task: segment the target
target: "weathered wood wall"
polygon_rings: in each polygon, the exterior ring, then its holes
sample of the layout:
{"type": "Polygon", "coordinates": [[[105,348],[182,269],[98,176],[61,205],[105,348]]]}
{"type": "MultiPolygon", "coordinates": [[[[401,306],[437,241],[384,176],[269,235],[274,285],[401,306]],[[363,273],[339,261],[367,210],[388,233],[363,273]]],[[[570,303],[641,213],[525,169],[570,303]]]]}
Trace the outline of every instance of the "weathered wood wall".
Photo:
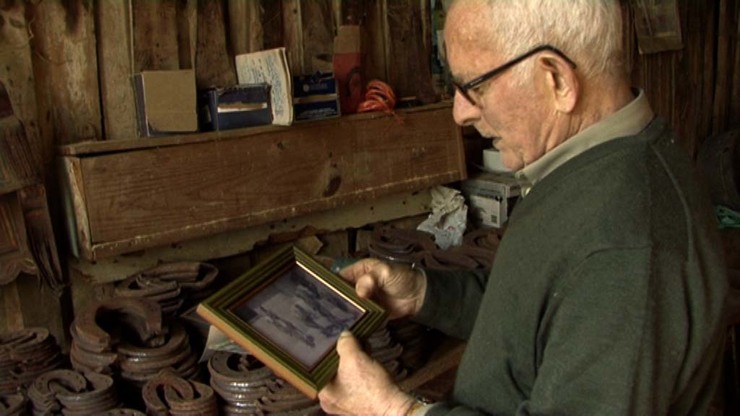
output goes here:
{"type": "MultiPolygon", "coordinates": [[[[90,139],[109,140],[135,137],[135,111],[130,83],[131,74],[141,70],[195,68],[199,87],[234,83],[233,55],[278,46],[287,46],[293,73],[311,73],[330,64],[332,41],[338,23],[359,23],[363,25],[366,78],[381,78],[392,84],[402,96],[416,96],[427,102],[435,98],[429,75],[430,33],[429,0],[233,0],[211,1],[183,0],[129,0],[107,1],[75,0],[47,0],[36,2],[9,0],[0,5],[0,80],[6,84],[16,109],[46,169],[50,168],[57,145],[90,139]]],[[[740,56],[738,46],[740,6],[735,0],[678,1],[684,46],[682,50],[646,55],[638,54],[633,22],[629,19],[627,37],[632,50],[634,83],[646,89],[657,112],[673,122],[693,155],[703,140],[738,122],[740,111],[740,56]]],[[[625,9],[632,12],[625,0],[625,9]]]]}
{"type": "Polygon", "coordinates": [[[740,13],[740,3],[734,0],[711,0],[707,1],[677,0],[683,41],[683,49],[652,54],[640,55],[634,32],[634,9],[626,7],[629,17],[627,21],[628,47],[631,52],[633,81],[635,85],[644,88],[656,113],[670,120],[690,153],[695,157],[703,141],[740,123],[740,13]]]}

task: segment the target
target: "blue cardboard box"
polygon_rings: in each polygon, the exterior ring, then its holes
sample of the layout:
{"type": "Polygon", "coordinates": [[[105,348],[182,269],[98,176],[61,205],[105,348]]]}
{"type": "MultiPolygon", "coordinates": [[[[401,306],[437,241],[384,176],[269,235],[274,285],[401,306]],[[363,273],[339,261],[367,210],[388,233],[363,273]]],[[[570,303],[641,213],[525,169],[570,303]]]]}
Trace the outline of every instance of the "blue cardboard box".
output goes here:
{"type": "Polygon", "coordinates": [[[242,84],[226,88],[218,88],[207,90],[204,95],[201,116],[203,130],[223,130],[271,124],[272,120],[270,85],[265,83],[259,84],[242,84]]]}
{"type": "Polygon", "coordinates": [[[336,117],[340,116],[340,112],[339,97],[337,89],[337,83],[332,73],[317,73],[313,75],[293,76],[293,97],[294,121],[309,120],[336,117]]]}

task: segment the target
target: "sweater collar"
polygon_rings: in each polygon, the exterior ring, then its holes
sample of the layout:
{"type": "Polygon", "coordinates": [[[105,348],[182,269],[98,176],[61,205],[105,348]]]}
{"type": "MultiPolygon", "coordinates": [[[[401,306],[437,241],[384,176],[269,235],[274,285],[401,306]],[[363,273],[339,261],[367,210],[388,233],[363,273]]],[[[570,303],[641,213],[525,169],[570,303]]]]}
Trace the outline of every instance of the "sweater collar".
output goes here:
{"type": "Polygon", "coordinates": [[[637,134],[645,128],[655,116],[644,91],[640,89],[636,91],[637,95],[635,99],[619,110],[571,137],[535,161],[515,173],[515,177],[520,184],[522,197],[526,195],[534,185],[557,168],[576,156],[600,144],[619,138],[637,134]]]}

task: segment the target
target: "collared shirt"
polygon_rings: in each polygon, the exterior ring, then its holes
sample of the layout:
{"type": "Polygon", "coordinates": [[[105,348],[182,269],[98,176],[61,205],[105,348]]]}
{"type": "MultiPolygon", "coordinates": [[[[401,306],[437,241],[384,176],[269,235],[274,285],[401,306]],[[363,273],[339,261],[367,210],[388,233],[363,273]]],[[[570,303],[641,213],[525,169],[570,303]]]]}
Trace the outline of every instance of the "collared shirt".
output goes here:
{"type": "Polygon", "coordinates": [[[654,113],[643,90],[639,90],[637,97],[621,109],[590,126],[565,141],[535,161],[515,173],[515,177],[520,184],[522,197],[526,196],[532,187],[550,173],[574,157],[597,145],[622,137],[635,135],[644,129],[654,118],[654,113]]]}

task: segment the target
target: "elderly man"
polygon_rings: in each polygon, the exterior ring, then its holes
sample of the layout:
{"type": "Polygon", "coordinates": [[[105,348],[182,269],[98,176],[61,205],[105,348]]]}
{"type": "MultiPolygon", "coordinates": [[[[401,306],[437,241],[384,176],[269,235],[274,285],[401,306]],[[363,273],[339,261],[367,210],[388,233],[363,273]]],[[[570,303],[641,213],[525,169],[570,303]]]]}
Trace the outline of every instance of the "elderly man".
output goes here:
{"type": "Polygon", "coordinates": [[[421,271],[368,259],[342,270],[342,275],[354,284],[359,295],[376,299],[395,317],[407,316],[468,341],[449,402],[425,405],[397,387],[386,373],[362,351],[356,339],[345,332],[336,345],[340,358],[337,377],[318,394],[324,411],[335,414],[396,415],[412,414],[621,415],[705,415],[719,380],[725,328],[722,315],[726,291],[726,273],[709,204],[692,174],[692,164],[665,121],[654,115],[643,92],[631,89],[624,58],[621,10],[617,0],[458,0],[449,10],[445,32],[447,58],[457,86],[453,114],[459,124],[473,126],[499,149],[503,160],[521,182],[524,198],[516,205],[489,276],[421,271]]]}

